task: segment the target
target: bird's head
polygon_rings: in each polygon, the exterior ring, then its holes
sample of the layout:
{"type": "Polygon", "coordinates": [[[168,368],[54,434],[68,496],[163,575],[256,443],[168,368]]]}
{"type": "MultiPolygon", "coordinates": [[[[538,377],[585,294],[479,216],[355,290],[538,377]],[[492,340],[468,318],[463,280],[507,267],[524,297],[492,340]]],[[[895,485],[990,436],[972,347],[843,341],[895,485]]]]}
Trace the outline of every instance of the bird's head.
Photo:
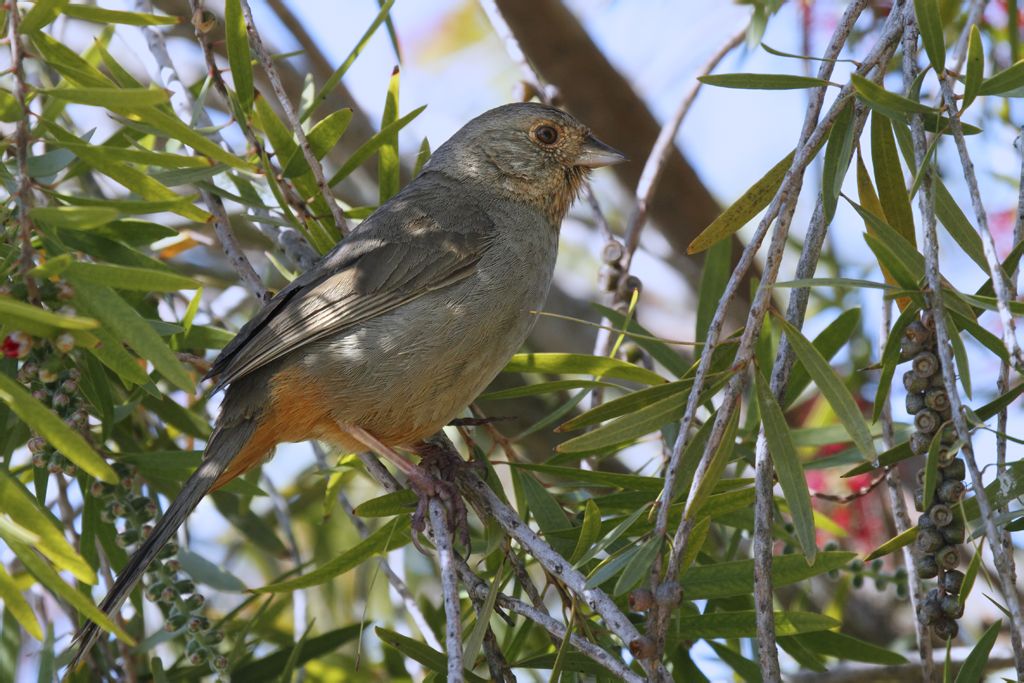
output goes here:
{"type": "Polygon", "coordinates": [[[589,128],[567,113],[557,108],[535,103],[516,103],[502,106],[484,113],[469,122],[438,149],[424,167],[424,171],[439,171],[467,183],[480,183],[487,187],[521,199],[544,211],[554,225],[560,224],[591,169],[625,161],[624,156],[592,135],[589,128]]]}

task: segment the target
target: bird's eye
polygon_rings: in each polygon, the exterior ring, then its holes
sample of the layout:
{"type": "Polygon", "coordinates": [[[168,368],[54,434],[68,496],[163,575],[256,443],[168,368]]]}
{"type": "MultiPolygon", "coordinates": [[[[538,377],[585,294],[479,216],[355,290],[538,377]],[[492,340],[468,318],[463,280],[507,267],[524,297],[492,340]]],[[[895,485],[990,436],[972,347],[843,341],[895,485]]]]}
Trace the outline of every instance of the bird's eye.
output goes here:
{"type": "Polygon", "coordinates": [[[550,146],[554,144],[558,141],[559,135],[558,130],[554,127],[550,125],[541,125],[534,130],[534,136],[536,140],[542,144],[550,146]]]}

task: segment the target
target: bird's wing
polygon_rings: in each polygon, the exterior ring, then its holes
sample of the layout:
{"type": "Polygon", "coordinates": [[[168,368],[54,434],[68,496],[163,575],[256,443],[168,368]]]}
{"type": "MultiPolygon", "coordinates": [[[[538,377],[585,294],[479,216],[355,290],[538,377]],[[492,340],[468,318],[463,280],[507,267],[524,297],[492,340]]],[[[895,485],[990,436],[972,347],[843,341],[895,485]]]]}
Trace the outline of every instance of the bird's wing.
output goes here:
{"type": "MultiPolygon", "coordinates": [[[[470,276],[491,242],[492,230],[457,231],[444,229],[425,212],[408,208],[380,215],[379,225],[370,225],[354,233],[313,269],[286,287],[247,324],[217,358],[209,375],[217,375],[220,386],[230,383],[300,347],[395,309],[427,293],[450,285],[470,276]],[[397,220],[402,220],[402,229],[394,228],[397,220]]],[[[469,220],[489,223],[485,213],[478,211],[469,220]]]]}

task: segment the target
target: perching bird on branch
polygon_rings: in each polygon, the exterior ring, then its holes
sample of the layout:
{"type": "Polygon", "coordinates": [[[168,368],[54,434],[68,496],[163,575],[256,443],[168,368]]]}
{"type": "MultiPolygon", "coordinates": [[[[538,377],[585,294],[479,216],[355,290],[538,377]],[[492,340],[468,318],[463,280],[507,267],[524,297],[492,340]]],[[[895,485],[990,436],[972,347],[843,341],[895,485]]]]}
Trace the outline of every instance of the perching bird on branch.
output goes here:
{"type": "MultiPolygon", "coordinates": [[[[204,496],[263,462],[278,443],[321,439],[349,451],[371,450],[392,461],[421,493],[431,493],[432,478],[395,450],[410,449],[448,423],[486,387],[525,340],[547,295],[556,258],[560,225],[591,169],[625,160],[622,155],[592,136],[588,128],[563,111],[536,103],[502,105],[473,119],[437,150],[414,180],[375,212],[313,268],[284,288],[249,321],[216,360],[210,373],[226,391],[220,415],[201,464],[120,573],[100,608],[109,615],[117,611],[147,568],[204,496]]],[[[76,670],[100,634],[96,625],[88,622],[75,637],[79,648],[68,670],[76,670]]]]}

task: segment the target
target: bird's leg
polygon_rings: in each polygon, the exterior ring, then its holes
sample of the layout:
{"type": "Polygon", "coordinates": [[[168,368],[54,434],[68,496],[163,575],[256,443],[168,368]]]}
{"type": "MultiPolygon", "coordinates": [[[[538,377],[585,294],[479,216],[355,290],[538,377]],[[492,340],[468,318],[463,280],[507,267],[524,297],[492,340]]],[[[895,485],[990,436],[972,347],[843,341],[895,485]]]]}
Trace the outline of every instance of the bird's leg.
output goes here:
{"type": "Polygon", "coordinates": [[[459,540],[468,548],[470,544],[470,540],[467,513],[464,502],[452,483],[456,480],[455,469],[469,465],[451,447],[447,439],[438,441],[432,438],[422,441],[412,448],[420,458],[420,467],[434,475],[434,479],[447,495],[441,495],[441,500],[446,503],[452,528],[458,535],[459,540]]]}
{"type": "Polygon", "coordinates": [[[419,543],[419,534],[425,532],[429,497],[437,497],[448,505],[450,500],[459,498],[451,484],[434,476],[424,466],[418,466],[362,428],[347,424],[340,424],[341,428],[368,449],[393,463],[407,478],[411,489],[417,493],[419,500],[412,521],[414,545],[424,554],[428,554],[419,543]]]}

